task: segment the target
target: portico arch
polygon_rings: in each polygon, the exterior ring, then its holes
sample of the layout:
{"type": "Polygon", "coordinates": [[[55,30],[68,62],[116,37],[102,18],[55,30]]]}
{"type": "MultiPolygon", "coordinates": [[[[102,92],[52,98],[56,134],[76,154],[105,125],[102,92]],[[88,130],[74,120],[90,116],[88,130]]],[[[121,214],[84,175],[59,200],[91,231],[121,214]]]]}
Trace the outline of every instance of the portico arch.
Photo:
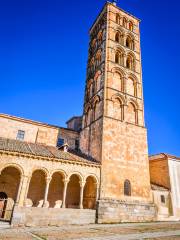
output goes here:
{"type": "Polygon", "coordinates": [[[16,201],[17,195],[18,193],[21,176],[21,174],[20,170],[16,167],[10,165],[10,166],[5,167],[1,172],[0,179],[0,192],[4,192],[7,196],[8,198],[12,198],[15,202],[16,201]]]}
{"type": "Polygon", "coordinates": [[[86,183],[84,188],[83,201],[83,207],[86,209],[95,209],[96,205],[97,193],[97,184],[98,186],[97,179],[93,176],[88,176],[86,179],[86,183]]]}
{"type": "Polygon", "coordinates": [[[56,205],[56,203],[63,201],[63,197],[64,181],[65,175],[60,171],[53,173],[49,188],[48,197],[49,207],[55,207],[56,205]]]}
{"type": "Polygon", "coordinates": [[[3,169],[0,176],[0,218],[10,221],[14,203],[18,200],[19,191],[20,187],[21,173],[19,169],[13,166],[8,166],[3,169]]]}
{"type": "Polygon", "coordinates": [[[41,169],[38,169],[33,172],[31,179],[27,196],[27,198],[31,200],[33,204],[34,207],[37,207],[39,203],[39,201],[43,201],[45,192],[46,182],[46,178],[47,176],[45,172],[41,169]]]}
{"type": "Polygon", "coordinates": [[[66,207],[69,208],[79,208],[80,200],[80,184],[82,181],[82,179],[80,175],[76,173],[70,176],[69,181],[67,188],[66,201],[66,207]]]}

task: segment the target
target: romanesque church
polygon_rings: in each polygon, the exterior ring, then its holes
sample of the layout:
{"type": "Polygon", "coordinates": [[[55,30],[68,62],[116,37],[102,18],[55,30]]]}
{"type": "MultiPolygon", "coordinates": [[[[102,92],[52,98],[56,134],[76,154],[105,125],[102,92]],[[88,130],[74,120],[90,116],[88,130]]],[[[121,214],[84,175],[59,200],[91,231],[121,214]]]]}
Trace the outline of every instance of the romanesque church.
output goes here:
{"type": "Polygon", "coordinates": [[[87,72],[86,77],[84,99],[84,106],[82,116],[76,116],[67,121],[67,128],[61,127],[0,113],[0,220],[5,220],[16,226],[58,226],[64,224],[116,223],[125,222],[140,222],[162,220],[180,220],[180,158],[167,154],[162,153],[148,157],[147,132],[144,120],[144,106],[141,55],[140,38],[140,20],[136,17],[123,10],[114,1],[106,3],[90,29],[87,72]]]}

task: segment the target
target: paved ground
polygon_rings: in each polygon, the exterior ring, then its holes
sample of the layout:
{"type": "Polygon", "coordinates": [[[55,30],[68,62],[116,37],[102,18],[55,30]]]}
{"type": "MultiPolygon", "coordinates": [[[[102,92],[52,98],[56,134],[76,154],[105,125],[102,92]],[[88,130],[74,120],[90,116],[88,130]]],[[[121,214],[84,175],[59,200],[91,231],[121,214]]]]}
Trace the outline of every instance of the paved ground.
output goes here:
{"type": "Polygon", "coordinates": [[[180,223],[175,223],[169,222],[167,223],[155,223],[129,224],[99,225],[77,226],[56,227],[36,228],[10,228],[5,225],[0,227],[0,240],[72,240],[129,240],[133,239],[134,240],[139,240],[143,239],[150,240],[180,240],[180,223]]]}

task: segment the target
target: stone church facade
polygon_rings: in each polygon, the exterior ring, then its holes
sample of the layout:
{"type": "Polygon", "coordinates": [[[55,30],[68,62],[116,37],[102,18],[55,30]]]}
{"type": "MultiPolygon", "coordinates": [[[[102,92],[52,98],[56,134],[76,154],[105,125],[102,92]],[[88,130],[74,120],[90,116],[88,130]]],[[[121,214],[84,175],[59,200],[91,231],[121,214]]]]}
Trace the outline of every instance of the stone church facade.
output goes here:
{"type": "Polygon", "coordinates": [[[107,2],[98,16],[90,30],[90,38],[84,104],[83,117],[72,117],[67,123],[67,129],[21,118],[0,114],[0,219],[10,220],[13,225],[53,225],[70,224],[101,223],[138,222],[156,220],[158,215],[158,201],[153,201],[162,196],[161,190],[167,197],[170,190],[160,182],[153,181],[153,186],[151,185],[150,174],[147,139],[147,131],[144,120],[144,107],[139,24],[140,20],[116,6],[116,3],[107,2]]]}

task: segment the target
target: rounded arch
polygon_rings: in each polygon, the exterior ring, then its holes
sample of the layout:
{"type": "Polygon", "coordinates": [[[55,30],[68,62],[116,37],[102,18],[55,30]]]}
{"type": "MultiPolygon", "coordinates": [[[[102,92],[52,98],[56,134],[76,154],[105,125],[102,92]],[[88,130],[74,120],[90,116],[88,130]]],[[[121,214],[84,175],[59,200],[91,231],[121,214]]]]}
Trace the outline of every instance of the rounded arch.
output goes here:
{"type": "Polygon", "coordinates": [[[55,173],[58,173],[62,175],[64,180],[65,179],[69,176],[68,175],[63,169],[57,169],[52,171],[50,176],[52,177],[55,173]]]}
{"type": "Polygon", "coordinates": [[[131,100],[132,101],[129,101],[127,108],[127,112],[126,114],[127,118],[127,122],[134,124],[138,124],[138,113],[137,104],[136,106],[135,101],[131,100]]]}
{"type": "Polygon", "coordinates": [[[117,72],[123,76],[124,77],[125,77],[125,73],[122,69],[118,67],[113,67],[115,68],[112,68],[111,72],[113,73],[117,72]]]}
{"type": "Polygon", "coordinates": [[[5,164],[5,165],[1,167],[0,171],[0,175],[4,169],[10,167],[16,168],[20,173],[21,176],[25,175],[25,173],[24,169],[20,164],[12,163],[7,163],[9,164],[5,164]]]}
{"type": "Polygon", "coordinates": [[[125,75],[123,71],[120,71],[122,70],[118,68],[114,68],[112,71],[112,80],[111,87],[119,91],[124,92],[125,90],[125,75]]]}
{"type": "Polygon", "coordinates": [[[136,102],[138,101],[136,101],[132,98],[130,98],[128,102],[128,104],[131,103],[133,104],[136,110],[140,109],[139,108],[139,104],[136,102]]]}
{"type": "Polygon", "coordinates": [[[61,207],[62,205],[63,197],[64,185],[64,181],[66,178],[66,173],[62,170],[57,170],[52,173],[51,180],[49,186],[48,196],[47,198],[49,205],[49,207],[61,207]]]}
{"type": "Polygon", "coordinates": [[[131,73],[127,75],[129,76],[128,77],[133,79],[135,83],[138,83],[138,79],[137,76],[132,73],[131,73]]]}
{"type": "Polygon", "coordinates": [[[126,101],[124,97],[125,96],[123,96],[119,94],[116,94],[112,96],[111,99],[114,103],[116,100],[116,99],[120,99],[118,100],[123,104],[121,105],[126,105],[126,101]]]}
{"type": "Polygon", "coordinates": [[[124,101],[123,97],[118,94],[114,94],[116,95],[112,96],[113,106],[113,118],[123,121],[124,119],[124,101]]]}
{"type": "Polygon", "coordinates": [[[97,195],[97,182],[96,178],[92,175],[88,175],[90,176],[87,176],[86,181],[84,188],[83,197],[83,207],[86,209],[95,209],[96,205],[96,200],[98,196],[97,195]]]}
{"type": "Polygon", "coordinates": [[[134,78],[133,75],[129,75],[127,79],[127,81],[126,86],[127,86],[126,88],[127,92],[129,95],[137,97],[137,78],[134,78]]]}
{"type": "Polygon", "coordinates": [[[126,67],[131,70],[135,71],[135,65],[136,59],[134,54],[130,52],[130,53],[127,54],[126,63],[126,67]]]}
{"type": "Polygon", "coordinates": [[[130,31],[133,31],[134,29],[134,23],[131,21],[130,20],[128,26],[130,31]]]}
{"type": "Polygon", "coordinates": [[[11,164],[7,164],[6,167],[3,168],[1,172],[0,179],[0,192],[4,192],[8,195],[7,196],[11,198],[15,201],[16,201],[16,199],[20,182],[20,180],[22,175],[20,168],[17,167],[17,165],[11,164]]]}
{"type": "Polygon", "coordinates": [[[86,174],[85,181],[86,181],[88,177],[90,177],[94,178],[95,181],[97,185],[99,184],[99,180],[97,176],[95,174],[91,174],[91,173],[87,175],[86,174]]]}
{"type": "Polygon", "coordinates": [[[102,73],[101,70],[98,70],[95,75],[94,77],[95,85],[95,92],[98,92],[100,90],[101,84],[101,77],[102,73]]]}
{"type": "Polygon", "coordinates": [[[126,37],[125,46],[130,49],[133,50],[134,50],[134,45],[135,45],[134,41],[134,37],[132,35],[128,34],[126,37]]]}
{"type": "Polygon", "coordinates": [[[44,167],[33,167],[31,174],[31,176],[32,176],[34,172],[38,171],[42,171],[45,175],[46,178],[50,177],[50,173],[48,169],[44,167]]]}
{"type": "Polygon", "coordinates": [[[80,182],[83,182],[84,180],[84,179],[83,175],[79,172],[75,171],[75,172],[70,173],[67,178],[70,180],[70,178],[74,175],[76,175],[79,179],[80,182]]]}
{"type": "Polygon", "coordinates": [[[122,20],[122,24],[124,28],[127,28],[127,25],[128,21],[126,17],[124,16],[122,20]]]}
{"type": "Polygon", "coordinates": [[[116,14],[116,23],[119,24],[120,24],[121,17],[117,12],[116,14]]]}
{"type": "Polygon", "coordinates": [[[115,54],[115,63],[122,65],[124,65],[124,60],[125,52],[122,48],[118,47],[117,49],[116,47],[115,54]]]}
{"type": "Polygon", "coordinates": [[[98,95],[96,95],[93,100],[92,105],[93,109],[94,108],[96,103],[101,101],[100,96],[98,95]]]}
{"type": "Polygon", "coordinates": [[[30,179],[29,187],[27,195],[27,201],[28,201],[32,202],[32,206],[35,207],[39,206],[40,203],[41,208],[44,201],[44,197],[46,184],[46,178],[50,176],[48,175],[47,174],[47,170],[44,169],[46,168],[37,168],[32,172],[31,181],[30,179]]]}
{"type": "Polygon", "coordinates": [[[67,186],[66,203],[66,207],[69,208],[79,208],[80,206],[80,187],[83,180],[83,176],[78,172],[72,172],[68,177],[69,181],[67,186]]]}
{"type": "Polygon", "coordinates": [[[90,103],[87,103],[86,107],[85,108],[85,113],[87,113],[90,109],[91,111],[92,105],[90,103]]]}

